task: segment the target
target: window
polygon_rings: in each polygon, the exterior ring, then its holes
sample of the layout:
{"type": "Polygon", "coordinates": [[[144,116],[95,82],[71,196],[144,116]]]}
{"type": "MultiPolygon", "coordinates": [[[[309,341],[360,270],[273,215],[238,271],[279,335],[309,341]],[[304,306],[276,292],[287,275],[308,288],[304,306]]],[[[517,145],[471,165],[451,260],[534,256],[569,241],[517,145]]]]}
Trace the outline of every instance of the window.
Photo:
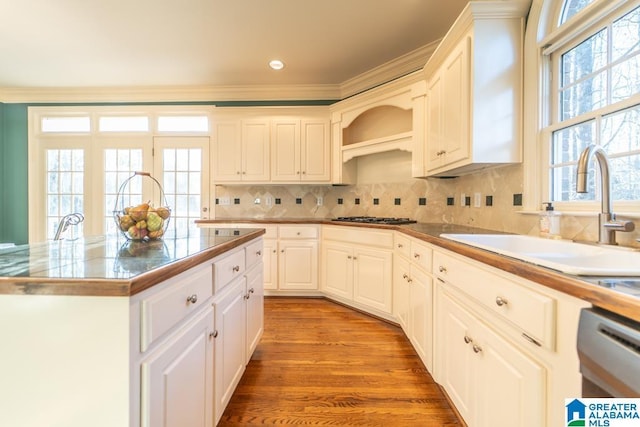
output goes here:
{"type": "Polygon", "coordinates": [[[595,200],[598,193],[595,163],[591,165],[589,193],[579,195],[575,190],[577,161],[582,151],[591,144],[601,145],[607,153],[611,164],[612,200],[619,203],[640,201],[640,8],[638,0],[630,2],[603,0],[565,0],[560,9],[557,30],[545,43],[544,58],[552,76],[548,84],[551,105],[548,109],[548,124],[543,133],[543,153],[548,185],[542,194],[548,193],[553,201],[575,206],[575,202],[595,200]]]}
{"type": "MultiPolygon", "coordinates": [[[[63,217],[72,213],[81,213],[85,220],[62,235],[66,239],[92,235],[114,235],[120,233],[114,223],[113,214],[120,185],[137,171],[149,172],[163,186],[167,202],[172,209],[172,219],[167,230],[184,230],[208,212],[209,196],[208,172],[209,138],[203,131],[209,130],[209,116],[187,106],[135,108],[111,106],[101,107],[29,107],[30,132],[29,139],[29,240],[35,242],[53,238],[63,217]],[[154,127],[160,117],[168,118],[163,131],[154,127]]],[[[157,201],[152,186],[137,185],[133,179],[123,198],[125,206],[138,204],[147,200],[157,201]]]]}

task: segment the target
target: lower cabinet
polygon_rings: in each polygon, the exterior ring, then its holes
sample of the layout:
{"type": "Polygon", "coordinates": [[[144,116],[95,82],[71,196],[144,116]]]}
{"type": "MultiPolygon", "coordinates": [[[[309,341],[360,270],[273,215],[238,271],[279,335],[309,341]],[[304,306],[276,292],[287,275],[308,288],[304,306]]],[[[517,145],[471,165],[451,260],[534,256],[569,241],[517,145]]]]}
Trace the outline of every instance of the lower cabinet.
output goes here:
{"type": "Polygon", "coordinates": [[[213,373],[213,310],[209,309],[200,314],[172,339],[160,348],[156,349],[152,354],[141,363],[141,399],[142,413],[141,426],[189,427],[210,427],[213,422],[213,373]]]}
{"type": "Polygon", "coordinates": [[[545,425],[545,383],[546,369],[500,336],[445,291],[440,293],[438,326],[439,336],[439,358],[440,382],[469,426],[526,426],[537,427],[545,425]]]}
{"type": "Polygon", "coordinates": [[[391,250],[392,244],[392,232],[363,230],[355,232],[343,227],[324,227],[324,233],[322,247],[322,271],[321,290],[327,295],[354,306],[380,316],[390,318],[392,311],[392,279],[393,263],[391,250]]]}
{"type": "Polygon", "coordinates": [[[279,243],[278,266],[278,290],[318,290],[318,245],[317,240],[283,240],[281,239],[279,243]]]}

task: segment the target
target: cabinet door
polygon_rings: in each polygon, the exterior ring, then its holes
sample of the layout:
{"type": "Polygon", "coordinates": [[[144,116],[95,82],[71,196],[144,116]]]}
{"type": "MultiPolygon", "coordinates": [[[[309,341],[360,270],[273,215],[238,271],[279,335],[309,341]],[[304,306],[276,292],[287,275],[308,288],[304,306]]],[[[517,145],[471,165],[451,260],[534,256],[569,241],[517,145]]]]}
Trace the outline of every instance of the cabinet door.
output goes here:
{"type": "Polygon", "coordinates": [[[194,319],[188,328],[165,346],[152,353],[141,365],[141,426],[154,426],[177,427],[187,426],[200,427],[210,427],[213,423],[213,412],[211,403],[213,396],[213,341],[210,335],[213,329],[213,311],[208,309],[194,319]]]}
{"type": "Polygon", "coordinates": [[[291,119],[293,120],[274,120],[272,123],[272,148],[271,171],[271,181],[300,181],[302,172],[300,161],[301,156],[300,135],[300,121],[291,119]]]}
{"type": "Polygon", "coordinates": [[[432,371],[433,363],[433,328],[432,305],[433,301],[432,292],[432,280],[430,276],[421,272],[416,268],[412,266],[409,288],[409,303],[410,307],[409,320],[409,331],[408,336],[416,351],[429,371],[432,371]]]}
{"type": "Polygon", "coordinates": [[[254,121],[246,120],[242,122],[242,180],[254,182],[259,181],[269,181],[270,177],[270,146],[269,123],[267,120],[254,121]]]}
{"type": "Polygon", "coordinates": [[[279,257],[279,289],[284,290],[314,290],[318,288],[318,256],[317,241],[303,240],[280,240],[279,245],[280,250],[279,257]]]}
{"type": "Polygon", "coordinates": [[[442,156],[443,162],[439,165],[443,166],[470,157],[470,143],[471,145],[469,128],[470,116],[470,92],[469,88],[470,72],[470,40],[467,36],[452,52],[445,62],[442,69],[442,96],[440,100],[442,107],[442,143],[444,152],[442,156]]]}
{"type": "Polygon", "coordinates": [[[323,276],[322,287],[324,292],[351,300],[353,297],[353,252],[350,246],[332,242],[323,244],[323,252],[322,256],[323,268],[322,266],[323,276]]]}
{"type": "Polygon", "coordinates": [[[474,425],[486,427],[535,427],[545,425],[545,415],[544,369],[486,326],[475,340],[477,353],[473,354],[479,365],[475,397],[477,401],[477,407],[474,418],[478,421],[474,425]]]}
{"type": "Polygon", "coordinates": [[[442,102],[442,73],[438,72],[428,83],[426,114],[427,129],[426,134],[426,160],[427,170],[434,170],[441,166],[444,152],[443,147],[442,114],[443,109],[442,102]]]}
{"type": "Polygon", "coordinates": [[[392,313],[392,255],[391,251],[381,250],[361,247],[354,249],[354,301],[364,304],[370,307],[384,312],[390,314],[392,313]]]}
{"type": "Polygon", "coordinates": [[[278,263],[277,240],[273,239],[265,239],[263,247],[263,260],[264,290],[278,290],[278,263]]]}
{"type": "Polygon", "coordinates": [[[396,255],[394,256],[393,275],[393,312],[398,322],[405,332],[406,335],[409,335],[408,326],[409,325],[410,283],[410,265],[408,261],[400,256],[396,255]]]}
{"type": "Polygon", "coordinates": [[[331,154],[330,149],[329,124],[328,120],[303,120],[302,125],[301,148],[301,180],[313,182],[328,182],[330,179],[331,168],[330,163],[330,158],[331,154]]]}
{"type": "Polygon", "coordinates": [[[436,347],[437,351],[437,374],[440,383],[444,388],[460,414],[469,425],[475,425],[471,419],[473,406],[472,402],[478,397],[473,388],[475,370],[473,362],[473,352],[470,347],[472,344],[470,331],[475,321],[468,311],[453,300],[445,293],[441,291],[438,302],[438,334],[436,347]]]}
{"type": "Polygon", "coordinates": [[[264,314],[263,270],[262,264],[258,263],[246,275],[247,281],[246,290],[247,312],[247,350],[246,361],[248,363],[263,334],[264,314]]]}
{"type": "Polygon", "coordinates": [[[242,151],[240,121],[216,122],[214,126],[213,175],[214,182],[240,181],[242,170],[242,151]]]}
{"type": "Polygon", "coordinates": [[[230,284],[220,296],[214,298],[215,326],[217,333],[215,340],[215,419],[217,423],[230,399],[244,371],[246,364],[246,326],[245,277],[240,277],[230,284]]]}

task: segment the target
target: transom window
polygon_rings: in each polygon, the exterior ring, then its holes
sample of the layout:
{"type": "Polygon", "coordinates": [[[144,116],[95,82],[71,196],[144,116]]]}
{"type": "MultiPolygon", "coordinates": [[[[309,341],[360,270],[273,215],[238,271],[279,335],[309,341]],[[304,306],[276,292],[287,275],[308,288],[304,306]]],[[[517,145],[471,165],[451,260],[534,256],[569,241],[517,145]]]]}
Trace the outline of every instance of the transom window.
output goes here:
{"type": "Polygon", "coordinates": [[[550,80],[550,99],[552,103],[549,118],[549,126],[545,129],[548,158],[549,192],[552,200],[558,202],[569,202],[594,200],[598,191],[595,167],[591,165],[589,193],[579,195],[576,191],[576,170],[578,158],[583,150],[591,144],[602,145],[611,162],[612,200],[640,202],[640,9],[637,2],[618,2],[618,8],[611,8],[608,0],[566,0],[561,10],[559,31],[565,26],[579,35],[558,37],[560,41],[546,47],[552,76],[550,80]],[[591,20],[587,30],[576,25],[589,9],[601,6],[603,11],[599,14],[590,13],[591,20]]]}

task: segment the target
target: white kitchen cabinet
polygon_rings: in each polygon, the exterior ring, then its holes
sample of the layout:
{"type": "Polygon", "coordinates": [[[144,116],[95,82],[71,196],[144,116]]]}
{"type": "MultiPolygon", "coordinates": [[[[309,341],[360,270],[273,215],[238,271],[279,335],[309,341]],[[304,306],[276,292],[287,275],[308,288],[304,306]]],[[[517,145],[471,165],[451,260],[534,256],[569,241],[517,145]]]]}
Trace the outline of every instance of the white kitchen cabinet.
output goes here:
{"type": "Polygon", "coordinates": [[[213,311],[209,309],[201,313],[184,327],[178,334],[147,357],[141,364],[141,414],[141,426],[155,426],[178,427],[184,426],[209,427],[213,422],[213,361],[213,311]]]}
{"type": "Polygon", "coordinates": [[[295,118],[283,119],[272,119],[271,130],[272,136],[271,177],[272,182],[302,182],[315,183],[330,182],[330,146],[329,123],[328,119],[301,119],[295,118]]]}
{"type": "Polygon", "coordinates": [[[440,335],[441,383],[467,424],[480,427],[485,426],[529,426],[534,427],[544,425],[545,396],[544,379],[547,371],[515,346],[509,343],[482,322],[443,290],[439,299],[441,314],[439,325],[440,335]]]}
{"type": "Polygon", "coordinates": [[[292,240],[288,239],[279,241],[279,258],[278,262],[279,274],[279,284],[278,288],[281,290],[314,290],[318,288],[318,244],[317,240],[292,240]]]}
{"type": "Polygon", "coordinates": [[[215,410],[215,421],[218,422],[244,372],[247,363],[246,354],[246,334],[247,326],[246,303],[246,279],[243,275],[228,285],[220,296],[214,297],[215,325],[215,400],[214,404],[215,410]]]}
{"type": "Polygon", "coordinates": [[[264,328],[264,294],[263,271],[263,263],[258,263],[249,270],[246,275],[246,282],[245,297],[247,305],[247,325],[246,340],[247,348],[246,358],[247,364],[256,348],[263,334],[264,328]]]}
{"type": "Polygon", "coordinates": [[[263,274],[264,282],[264,290],[277,290],[278,286],[278,243],[277,239],[269,239],[265,238],[264,241],[263,274]]]}
{"type": "Polygon", "coordinates": [[[244,120],[237,119],[231,120],[215,121],[213,125],[214,140],[213,161],[213,182],[265,182],[270,180],[270,125],[269,120],[261,119],[248,119],[244,120]]]}
{"type": "Polygon", "coordinates": [[[446,250],[438,248],[433,251],[433,273],[435,279],[435,328],[434,377],[447,393],[458,410],[470,426],[558,426],[564,418],[563,406],[556,403],[567,396],[580,396],[580,377],[575,346],[575,338],[580,310],[585,306],[584,302],[541,285],[446,250]]]}
{"type": "Polygon", "coordinates": [[[432,249],[428,244],[421,242],[399,233],[395,233],[394,240],[394,266],[393,287],[394,291],[393,312],[396,319],[402,327],[417,353],[429,371],[433,369],[433,290],[431,272],[432,249]]]}
{"type": "Polygon", "coordinates": [[[530,2],[518,0],[510,2],[470,2],[459,17],[424,67],[424,74],[427,82],[426,133],[424,154],[425,174],[429,176],[455,176],[492,166],[521,162],[522,94],[523,44],[525,21],[530,2]]]}
{"type": "Polygon", "coordinates": [[[325,226],[323,230],[322,253],[322,271],[321,290],[327,295],[345,303],[386,318],[390,318],[392,311],[392,247],[393,237],[392,232],[384,230],[368,230],[360,228],[354,228],[331,226],[325,226]]]}

